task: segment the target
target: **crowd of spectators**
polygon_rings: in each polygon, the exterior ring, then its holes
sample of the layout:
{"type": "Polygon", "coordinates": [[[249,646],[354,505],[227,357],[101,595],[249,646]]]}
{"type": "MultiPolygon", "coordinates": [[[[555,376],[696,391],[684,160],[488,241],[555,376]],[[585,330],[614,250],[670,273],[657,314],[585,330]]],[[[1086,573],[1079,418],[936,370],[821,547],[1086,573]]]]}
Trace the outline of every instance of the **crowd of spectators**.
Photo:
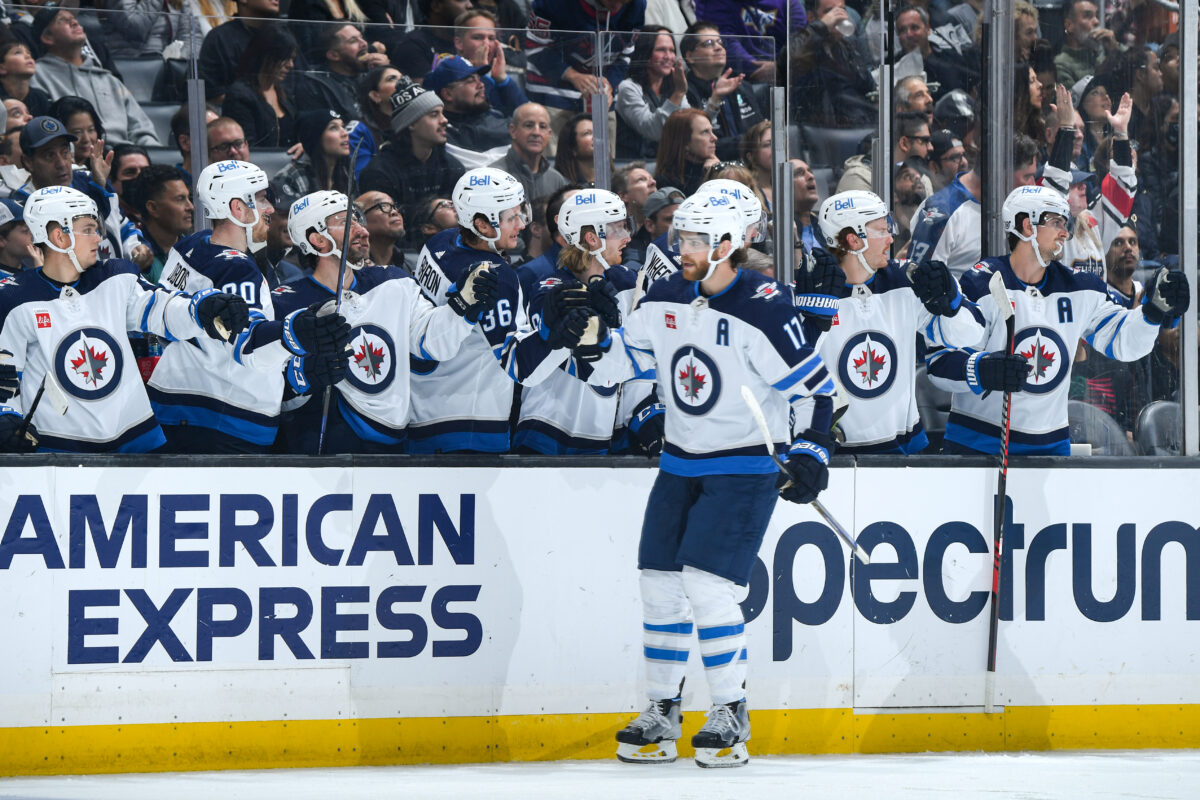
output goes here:
{"type": "MultiPolygon", "coordinates": [[[[288,203],[316,189],[347,190],[368,202],[374,260],[411,265],[425,238],[455,224],[449,198],[455,182],[468,168],[496,165],[522,182],[535,214],[512,261],[531,261],[556,248],[551,199],[565,186],[594,184],[596,163],[610,165],[606,179],[627,203],[636,225],[625,262],[632,264],[667,227],[675,201],[717,175],[750,185],[771,215],[779,189],[773,182],[769,89],[787,75],[796,216],[788,225],[771,218],[769,237],[789,237],[807,250],[821,246],[811,218],[822,194],[870,186],[879,152],[890,161],[898,256],[940,258],[959,271],[977,260],[982,59],[981,0],[920,0],[893,10],[891,37],[880,37],[878,4],[864,0],[480,0],[233,0],[103,1],[77,8],[37,4],[10,8],[0,27],[0,93],[7,116],[0,144],[0,194],[19,202],[34,187],[67,183],[90,192],[105,215],[108,252],[130,258],[154,278],[169,247],[190,230],[192,165],[191,119],[168,65],[187,56],[189,32],[199,37],[197,69],[206,89],[207,161],[270,154],[277,222],[271,246],[257,256],[272,283],[300,273],[285,232],[288,203]],[[893,46],[892,141],[873,151],[881,40],[893,46]],[[151,98],[134,96],[120,69],[127,59],[165,59],[151,98]],[[592,101],[599,94],[608,107],[607,153],[598,158],[592,101]],[[25,126],[48,116],[76,139],[63,156],[60,138],[25,126]],[[146,108],[173,102],[178,109],[168,126],[146,108]]],[[[1103,22],[1095,0],[1015,1],[1012,131],[1017,183],[1043,180],[1048,166],[1060,170],[1079,216],[1075,236],[1090,255],[1081,263],[1123,290],[1134,277],[1114,272],[1112,249],[1133,239],[1139,267],[1178,261],[1179,39],[1174,20],[1152,1],[1109,2],[1103,22]]],[[[22,247],[0,229],[0,259],[11,259],[22,247]]]]}

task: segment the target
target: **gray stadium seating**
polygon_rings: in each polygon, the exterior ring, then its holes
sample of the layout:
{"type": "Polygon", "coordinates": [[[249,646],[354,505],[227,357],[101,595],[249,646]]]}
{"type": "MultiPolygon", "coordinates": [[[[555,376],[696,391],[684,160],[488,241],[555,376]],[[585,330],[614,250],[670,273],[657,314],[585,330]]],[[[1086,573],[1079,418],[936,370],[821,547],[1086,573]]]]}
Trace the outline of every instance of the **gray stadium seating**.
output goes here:
{"type": "Polygon", "coordinates": [[[164,145],[172,144],[170,129],[171,119],[178,110],[179,105],[174,103],[168,104],[141,103],[141,107],[153,124],[160,142],[164,145]]]}
{"type": "Polygon", "coordinates": [[[1101,409],[1081,401],[1071,400],[1068,404],[1070,439],[1071,443],[1087,443],[1092,445],[1092,455],[1132,456],[1138,454],[1124,432],[1114,419],[1101,409]]]}
{"type": "Polygon", "coordinates": [[[125,84],[138,102],[144,106],[153,100],[155,85],[159,75],[163,69],[163,58],[156,56],[139,58],[115,58],[114,63],[121,74],[125,84]]]}
{"type": "Polygon", "coordinates": [[[875,128],[837,128],[802,125],[801,132],[805,149],[809,156],[807,160],[811,168],[823,167],[832,168],[835,173],[840,173],[843,164],[847,158],[858,153],[859,146],[864,137],[875,132],[875,128]]]}
{"type": "Polygon", "coordinates": [[[1177,455],[1181,454],[1182,416],[1180,403],[1168,401],[1155,401],[1141,409],[1135,424],[1135,441],[1143,455],[1177,455]]]}

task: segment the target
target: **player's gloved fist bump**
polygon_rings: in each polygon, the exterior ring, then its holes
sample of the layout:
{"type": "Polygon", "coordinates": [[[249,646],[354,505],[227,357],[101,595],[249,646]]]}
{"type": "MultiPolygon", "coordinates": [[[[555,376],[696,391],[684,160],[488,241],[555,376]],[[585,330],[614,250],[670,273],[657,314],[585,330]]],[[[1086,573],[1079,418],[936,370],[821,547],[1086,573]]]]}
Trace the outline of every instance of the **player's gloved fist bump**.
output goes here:
{"type": "Polygon", "coordinates": [[[574,356],[579,360],[585,362],[593,362],[598,360],[611,348],[611,336],[607,325],[599,316],[593,315],[588,317],[584,333],[580,337],[579,342],[574,349],[574,356]]]}
{"type": "Polygon", "coordinates": [[[193,304],[194,318],[211,338],[226,341],[230,341],[245,329],[249,323],[249,306],[241,296],[209,289],[195,295],[192,300],[193,304]]]}
{"type": "Polygon", "coordinates": [[[636,442],[648,457],[652,458],[661,454],[665,432],[665,405],[658,401],[656,396],[652,393],[635,407],[629,425],[629,429],[636,442]]]}
{"type": "Polygon", "coordinates": [[[10,363],[13,354],[6,350],[0,350],[0,402],[4,402],[19,393],[20,379],[18,371],[14,365],[10,363]]]}
{"type": "Polygon", "coordinates": [[[295,394],[302,395],[336,384],[344,378],[347,364],[344,354],[318,353],[305,356],[292,356],[285,371],[285,376],[290,387],[295,394]]]}
{"type": "Polygon", "coordinates": [[[804,437],[797,439],[789,450],[786,462],[790,477],[780,475],[777,484],[780,489],[780,496],[787,501],[803,504],[812,502],[828,485],[829,476],[828,467],[832,442],[828,437],[820,435],[812,431],[806,431],[804,437]]]}
{"type": "Polygon", "coordinates": [[[619,327],[621,323],[620,309],[616,287],[605,277],[601,275],[591,277],[587,284],[589,303],[591,307],[609,327],[619,327]]]}
{"type": "Polygon", "coordinates": [[[797,306],[806,320],[813,323],[822,331],[828,331],[838,310],[838,286],[845,283],[845,277],[833,255],[822,249],[815,249],[812,253],[804,252],[801,263],[797,265],[794,282],[797,306]]]}
{"type": "Polygon", "coordinates": [[[973,354],[967,361],[967,382],[975,393],[980,394],[986,391],[1015,392],[1023,391],[1027,377],[1032,370],[1032,366],[1024,356],[1017,354],[1008,354],[998,351],[994,352],[973,354]]]}
{"type": "Polygon", "coordinates": [[[35,451],[38,444],[37,431],[31,423],[22,434],[20,430],[23,423],[23,417],[12,408],[5,406],[0,406],[0,452],[19,453],[29,453],[35,451]]]}
{"type": "Polygon", "coordinates": [[[1190,289],[1186,276],[1183,272],[1162,267],[1152,275],[1145,288],[1142,302],[1143,314],[1147,321],[1157,325],[1167,324],[1173,326],[1178,317],[1187,311],[1190,305],[1190,289]]]}
{"type": "Polygon", "coordinates": [[[293,355],[302,356],[318,353],[336,353],[344,351],[349,341],[351,328],[345,318],[332,310],[332,306],[325,308],[329,304],[315,303],[307,308],[293,312],[284,318],[282,337],[283,344],[293,355]]]}
{"type": "Polygon", "coordinates": [[[543,307],[540,334],[552,349],[565,348],[573,348],[577,346],[586,329],[591,314],[587,290],[581,287],[569,287],[564,284],[559,284],[547,291],[543,307]]]}
{"type": "Polygon", "coordinates": [[[930,313],[942,316],[954,316],[961,305],[962,298],[958,285],[946,264],[939,261],[929,261],[911,265],[908,269],[908,275],[916,295],[930,313]]]}
{"type": "Polygon", "coordinates": [[[447,304],[458,314],[471,322],[477,322],[482,315],[495,306],[499,296],[499,280],[491,262],[482,261],[472,265],[460,286],[456,285],[452,286],[447,298],[447,304]]]}

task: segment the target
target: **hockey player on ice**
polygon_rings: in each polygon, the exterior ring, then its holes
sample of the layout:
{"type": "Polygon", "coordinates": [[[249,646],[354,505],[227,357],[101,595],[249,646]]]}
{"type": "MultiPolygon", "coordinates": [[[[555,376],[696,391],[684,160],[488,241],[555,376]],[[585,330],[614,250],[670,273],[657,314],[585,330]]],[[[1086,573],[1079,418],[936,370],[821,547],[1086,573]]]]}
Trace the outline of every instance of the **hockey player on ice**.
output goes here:
{"type": "MultiPolygon", "coordinates": [[[[529,304],[530,323],[551,346],[577,348],[584,333],[590,309],[598,313],[609,327],[617,328],[631,307],[637,275],[621,264],[622,252],[630,239],[630,223],[623,200],[606,190],[586,189],[568,194],[558,214],[558,230],[567,245],[560,251],[557,271],[535,284],[529,304]],[[571,315],[565,326],[557,325],[555,335],[545,321],[546,314],[571,315]],[[557,306],[547,311],[547,303],[557,306]]],[[[522,388],[520,417],[513,438],[514,449],[546,454],[601,454],[621,447],[618,438],[632,416],[636,435],[646,437],[645,450],[660,450],[662,407],[646,382],[615,387],[592,387],[571,376],[577,365],[573,362],[538,384],[522,388]]]]}
{"type": "Polygon", "coordinates": [[[1071,270],[1057,260],[1069,235],[1070,210],[1066,198],[1050,187],[1031,186],[1015,189],[1001,207],[1011,255],[985,259],[964,275],[960,284],[967,299],[976,302],[985,319],[985,335],[974,347],[938,350],[928,357],[929,373],[936,383],[953,392],[945,439],[945,453],[1000,453],[1002,433],[1001,404],[1002,392],[1016,392],[1011,403],[1011,453],[1018,454],[1069,455],[1068,396],[1072,363],[1080,338],[1109,358],[1131,362],[1151,352],[1161,328],[1174,326],[1190,304],[1189,284],[1182,272],[1158,269],[1147,282],[1140,307],[1125,309],[1113,302],[1101,277],[1071,270]],[[1000,273],[1015,314],[1014,354],[1005,356],[1005,326],[987,289],[994,273],[1000,273]]]}
{"type": "MultiPolygon", "coordinates": [[[[356,453],[403,452],[410,409],[409,357],[440,360],[453,359],[484,316],[494,313],[498,280],[487,262],[478,262],[463,272],[459,287],[452,287],[444,307],[435,307],[422,293],[412,275],[397,266],[362,267],[369,253],[369,234],[354,210],[347,219],[347,197],[339,192],[321,191],[302,197],[292,205],[288,222],[289,236],[315,265],[311,276],[277,288],[271,295],[276,315],[285,319],[301,308],[333,307],[337,295],[342,243],[346,224],[351,225],[341,309],[349,325],[349,361],[343,356],[328,380],[337,390],[330,405],[323,453],[356,453]]],[[[324,404],[321,393],[311,392],[290,403],[284,427],[289,452],[314,453],[318,450],[324,404]]]]}
{"type": "Polygon", "coordinates": [[[697,636],[712,703],[705,725],[692,739],[699,765],[709,767],[745,765],[750,731],[744,684],[746,664],[744,621],[737,599],[747,581],[778,495],[797,503],[811,502],[828,483],[829,429],[835,389],[821,358],[804,339],[790,292],[770,278],[739,268],[744,261],[745,220],[729,196],[696,194],[678,206],[671,234],[680,252],[682,270],[654,283],[621,327],[601,337],[601,349],[608,348],[587,379],[594,385],[610,385],[636,378],[658,378],[665,407],[665,442],[658,475],[647,504],[637,557],[644,614],[644,666],[650,703],[618,736],[618,758],[633,762],[673,762],[680,734],[682,681],[693,638],[697,636]],[[792,480],[779,492],[775,464],[764,451],[761,436],[739,393],[743,385],[754,393],[770,421],[777,450],[786,453],[792,480]],[[817,396],[813,427],[791,442],[788,408],[808,396],[817,396]]]}
{"type": "Polygon", "coordinates": [[[554,349],[530,327],[517,274],[502,254],[516,247],[519,233],[529,222],[529,208],[521,182],[504,171],[491,167],[468,170],[458,181],[452,194],[459,225],[429,238],[419,257],[416,278],[424,294],[436,305],[445,305],[471,272],[481,264],[488,265],[497,282],[496,306],[479,317],[478,332],[468,337],[458,354],[446,362],[427,357],[413,360],[412,408],[408,448],[413,453],[458,452],[507,452],[510,448],[509,422],[516,383],[530,386],[543,380],[571,356],[568,349],[554,349]]]}
{"type": "Polygon", "coordinates": [[[982,317],[973,303],[964,302],[960,289],[946,265],[936,261],[917,264],[888,259],[895,228],[888,208],[876,194],[855,189],[832,196],[822,203],[817,219],[827,251],[818,249],[796,275],[797,304],[810,315],[824,315],[827,331],[820,336],[817,346],[824,362],[834,371],[849,406],[838,423],[845,437],[838,450],[851,453],[917,453],[929,446],[916,406],[916,333],[929,344],[953,347],[974,344],[982,335],[982,317]]]}
{"type": "Polygon", "coordinates": [[[191,292],[214,287],[242,296],[250,306],[250,325],[231,345],[206,338],[169,343],[149,382],[148,393],[172,451],[193,453],[265,453],[275,441],[285,381],[299,394],[322,386],[315,364],[344,353],[350,328],[339,315],[317,316],[315,309],[300,309],[276,322],[265,278],[250,254],[264,248],[273,210],[266,173],[251,163],[229,160],[209,164],[196,179],[197,198],[214,228],[193,233],[176,244],[169,253],[159,282],[165,288],[191,292]]]}
{"type": "Polygon", "coordinates": [[[34,190],[25,206],[24,218],[45,259],[43,267],[0,280],[0,349],[13,353],[13,364],[21,373],[21,392],[11,405],[22,414],[44,380],[56,382],[70,400],[66,413],[60,416],[43,403],[35,410],[33,429],[43,451],[92,452],[148,452],[162,447],[166,439],[152,411],[126,332],[148,332],[169,340],[237,338],[250,321],[247,305],[241,297],[209,288],[190,296],[156,287],[144,281],[134,263],[121,259],[97,260],[103,232],[95,202],[85,194],[69,187],[57,186],[34,190]]]}

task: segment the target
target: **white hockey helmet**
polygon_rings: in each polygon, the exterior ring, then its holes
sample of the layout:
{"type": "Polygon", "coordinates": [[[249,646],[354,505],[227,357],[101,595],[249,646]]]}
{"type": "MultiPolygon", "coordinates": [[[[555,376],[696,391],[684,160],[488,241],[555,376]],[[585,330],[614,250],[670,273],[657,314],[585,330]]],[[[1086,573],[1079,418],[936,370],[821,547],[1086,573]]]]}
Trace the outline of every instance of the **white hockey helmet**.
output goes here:
{"type": "Polygon", "coordinates": [[[226,160],[211,163],[201,171],[196,183],[196,195],[204,210],[206,217],[211,220],[228,219],[246,231],[248,250],[256,252],[266,245],[265,239],[260,242],[254,240],[252,230],[262,218],[255,197],[258,192],[269,189],[269,181],[264,171],[251,163],[234,160],[226,160]],[[254,212],[253,219],[247,223],[241,222],[232,216],[231,201],[238,198],[254,212]]]}
{"type": "Polygon", "coordinates": [[[493,251],[499,238],[500,219],[502,212],[516,208],[526,226],[531,218],[523,186],[515,177],[500,169],[484,167],[470,170],[460,177],[454,188],[452,198],[459,224],[487,242],[493,251]],[[486,237],[474,227],[475,215],[483,215],[496,231],[495,237],[486,237]]]}
{"type": "MultiPolygon", "coordinates": [[[[296,200],[291,206],[288,221],[288,233],[292,241],[302,252],[317,256],[341,257],[341,244],[329,233],[327,221],[330,216],[350,210],[353,215],[354,209],[350,207],[348,197],[339,191],[321,190],[304,196],[296,200]],[[307,233],[314,230],[330,242],[333,249],[328,253],[319,253],[308,240],[307,233]]],[[[360,265],[352,264],[355,269],[360,265]]]]}
{"type": "MultiPolygon", "coordinates": [[[[1011,192],[1006,198],[1002,207],[1002,216],[1006,233],[1012,234],[1022,241],[1033,242],[1037,235],[1037,229],[1046,214],[1053,214],[1061,216],[1069,232],[1071,228],[1072,216],[1067,198],[1052,188],[1045,186],[1032,185],[1019,187],[1011,192]],[[1022,234],[1017,217],[1022,214],[1027,215],[1034,229],[1029,237],[1022,234]]],[[[1032,250],[1042,267],[1048,266],[1049,262],[1044,259],[1035,242],[1032,250]]],[[[1052,257],[1061,255],[1061,244],[1052,257]]]]}
{"type": "Polygon", "coordinates": [[[866,240],[870,238],[878,238],[880,234],[867,229],[867,224],[879,219],[887,219],[886,235],[895,236],[897,229],[887,206],[877,194],[863,190],[851,190],[833,195],[822,203],[818,213],[818,223],[827,247],[831,249],[840,246],[838,234],[848,228],[864,242],[863,246],[852,253],[870,276],[875,270],[868,263],[864,255],[868,248],[866,240]]]}
{"type": "Polygon", "coordinates": [[[764,241],[766,228],[762,203],[751,188],[742,183],[731,179],[720,178],[705,182],[698,188],[697,193],[716,194],[723,194],[734,198],[743,217],[746,227],[746,242],[751,243],[764,241]]]}
{"type": "Polygon", "coordinates": [[[701,280],[708,279],[720,263],[745,244],[745,224],[742,212],[735,200],[727,195],[697,193],[688,198],[676,208],[672,225],[668,234],[668,240],[672,249],[682,254],[685,249],[694,250],[694,246],[689,247],[688,240],[699,235],[707,252],[709,269],[701,280]],[[732,248],[723,258],[713,259],[713,255],[724,239],[731,241],[732,248]]]}
{"type": "Polygon", "coordinates": [[[568,245],[598,257],[605,249],[605,241],[609,235],[617,236],[630,234],[632,229],[625,204],[617,195],[609,191],[596,189],[585,189],[571,193],[564,202],[558,215],[558,230],[568,245]],[[582,229],[589,226],[594,229],[602,241],[599,250],[588,250],[583,240],[582,229]]]}
{"type": "Polygon", "coordinates": [[[67,186],[52,186],[35,190],[26,201],[24,208],[24,221],[30,230],[33,242],[67,255],[79,274],[84,271],[74,252],[75,242],[73,222],[80,217],[92,217],[99,227],[99,232],[103,236],[103,225],[95,202],[83,192],[67,186]],[[57,224],[69,235],[70,243],[67,248],[59,248],[50,242],[48,228],[52,223],[57,224]]]}

